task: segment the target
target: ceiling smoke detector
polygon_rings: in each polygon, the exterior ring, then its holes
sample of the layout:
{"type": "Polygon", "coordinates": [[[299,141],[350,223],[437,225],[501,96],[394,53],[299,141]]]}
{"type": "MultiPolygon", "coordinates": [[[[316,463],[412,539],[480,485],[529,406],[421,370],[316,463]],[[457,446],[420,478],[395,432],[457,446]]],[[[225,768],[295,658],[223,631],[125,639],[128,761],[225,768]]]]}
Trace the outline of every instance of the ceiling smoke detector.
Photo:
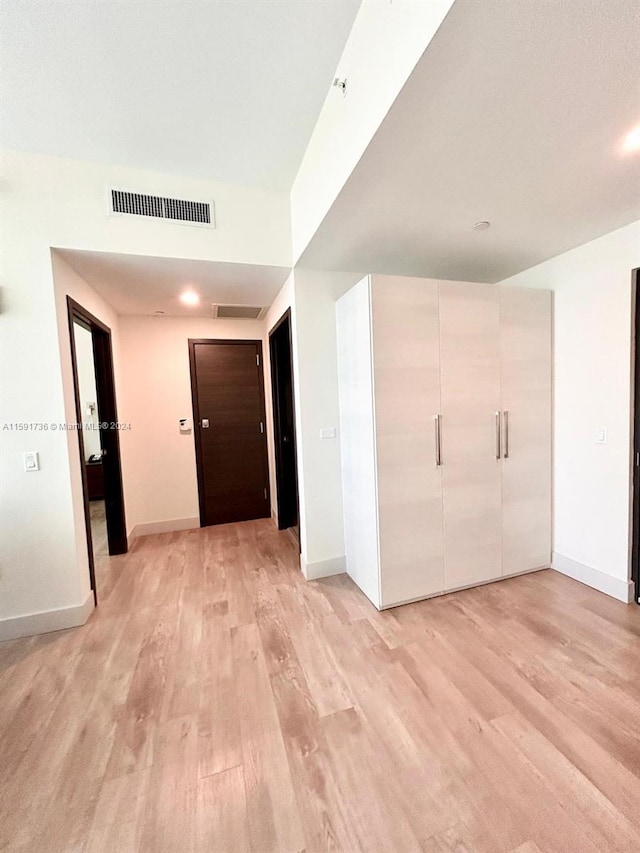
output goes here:
{"type": "Polygon", "coordinates": [[[490,228],[490,222],[485,220],[476,222],[473,226],[473,230],[482,231],[486,230],[490,228]]]}

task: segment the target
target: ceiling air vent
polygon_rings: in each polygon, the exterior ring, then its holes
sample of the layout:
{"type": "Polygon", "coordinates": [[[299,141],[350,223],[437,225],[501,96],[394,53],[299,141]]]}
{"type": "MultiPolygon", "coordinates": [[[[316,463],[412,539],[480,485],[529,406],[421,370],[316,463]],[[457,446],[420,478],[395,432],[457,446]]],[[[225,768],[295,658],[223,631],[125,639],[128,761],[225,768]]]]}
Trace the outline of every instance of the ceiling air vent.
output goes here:
{"type": "Polygon", "coordinates": [[[193,224],[208,227],[215,228],[213,205],[211,201],[185,200],[132,192],[116,189],[110,189],[110,213],[115,214],[130,215],[163,219],[186,224],[193,224]]]}
{"type": "Polygon", "coordinates": [[[214,319],[261,319],[266,309],[264,307],[260,307],[241,305],[228,305],[212,304],[212,315],[214,319]]]}

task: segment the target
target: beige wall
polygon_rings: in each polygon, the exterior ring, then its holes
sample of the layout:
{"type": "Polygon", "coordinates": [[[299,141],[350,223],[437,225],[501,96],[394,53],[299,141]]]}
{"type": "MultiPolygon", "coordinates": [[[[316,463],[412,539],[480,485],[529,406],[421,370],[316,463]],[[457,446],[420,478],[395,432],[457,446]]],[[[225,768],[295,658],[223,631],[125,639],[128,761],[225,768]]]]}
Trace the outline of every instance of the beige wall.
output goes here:
{"type": "Polygon", "coordinates": [[[194,318],[121,316],[119,320],[121,361],[127,367],[122,373],[117,391],[119,419],[132,427],[122,432],[121,447],[128,535],[153,532],[154,526],[167,522],[187,528],[199,526],[199,516],[188,346],[188,338],[231,339],[254,339],[263,341],[264,326],[261,321],[194,318]],[[189,418],[192,428],[190,434],[180,433],[179,418],[189,418]]]}
{"type": "Polygon", "coordinates": [[[291,191],[293,246],[293,261],[297,262],[385,117],[395,99],[452,5],[454,0],[395,0],[369,2],[361,4],[335,74],[348,80],[345,98],[334,87],[329,90],[303,158],[291,191]]]}
{"type": "Polygon", "coordinates": [[[308,577],[344,571],[344,535],[340,443],[335,301],[343,292],[362,278],[361,273],[336,273],[311,270],[296,267],[294,271],[296,360],[298,379],[296,388],[298,411],[298,457],[302,474],[300,484],[302,567],[308,577]],[[322,439],[320,433],[323,428],[336,428],[336,438],[322,439]]]}
{"type": "Polygon", "coordinates": [[[220,321],[124,316],[119,318],[120,358],[125,365],[118,392],[119,417],[133,427],[122,434],[123,471],[128,531],[141,533],[164,521],[182,521],[185,526],[198,524],[198,503],[193,435],[179,434],[178,418],[192,416],[187,343],[189,337],[262,338],[265,367],[265,391],[272,513],[277,509],[268,332],[289,307],[292,317],[302,563],[314,574],[343,564],[344,552],[341,489],[340,438],[320,439],[320,428],[338,426],[337,368],[335,338],[335,298],[362,276],[358,274],[337,274],[298,269],[291,274],[262,321],[220,321]]]}
{"type": "MultiPolygon", "coordinates": [[[[63,539],[52,545],[47,565],[50,569],[43,580],[40,576],[43,566],[29,563],[27,577],[29,586],[21,592],[26,599],[33,599],[37,589],[42,596],[42,605],[32,612],[52,610],[60,592],[63,581],[73,579],[76,585],[76,606],[85,602],[90,593],[87,544],[84,517],[84,502],[77,432],[49,433],[44,439],[39,435],[33,437],[39,446],[48,448],[42,456],[43,465],[52,457],[54,451],[61,454],[66,466],[61,468],[57,485],[58,498],[51,497],[52,504],[45,508],[45,518],[30,541],[31,550],[44,537],[56,529],[49,519],[56,511],[55,500],[59,500],[63,488],[70,488],[70,515],[64,518],[71,525],[72,537],[71,543],[63,539]],[[51,570],[64,546],[71,547],[66,573],[51,570]]],[[[118,386],[120,372],[118,318],[115,313],[60,256],[53,252],[50,259],[58,337],[58,368],[62,374],[63,408],[57,420],[74,424],[76,416],[67,305],[67,296],[71,297],[111,329],[115,379],[118,386]]],[[[43,418],[42,409],[38,417],[43,418]]],[[[44,488],[49,487],[45,479],[44,488]]]]}
{"type": "MultiPolygon", "coordinates": [[[[3,308],[0,371],[2,420],[5,424],[75,421],[66,310],[54,290],[51,251],[52,247],[243,263],[289,266],[291,261],[289,194],[189,179],[92,163],[4,152],[1,165],[2,195],[2,246],[0,269],[3,308]],[[107,216],[106,188],[111,185],[179,197],[212,197],[216,203],[216,230],[133,218],[107,216]]],[[[21,630],[19,619],[31,617],[24,628],[30,633],[74,623],[75,613],[84,614],[89,588],[79,463],[75,436],[56,432],[0,431],[0,517],[3,558],[0,573],[0,637],[13,636],[21,630]],[[23,469],[23,452],[39,451],[42,470],[28,474],[23,469]],[[50,613],[62,613],[57,623],[50,613]]],[[[116,328],[116,316],[93,293],[86,307],[116,328]]],[[[59,266],[72,287],[83,288],[69,270],[59,266]]]]}
{"type": "Polygon", "coordinates": [[[554,567],[625,601],[630,593],[630,533],[632,377],[632,270],[640,265],[640,222],[636,222],[507,279],[501,284],[552,289],[554,296],[554,567]],[[606,443],[597,443],[597,432],[607,430],[606,443]]]}
{"type": "MultiPolygon", "coordinates": [[[[339,421],[335,301],[346,290],[362,278],[362,273],[337,273],[318,271],[296,267],[275,299],[264,318],[265,338],[268,343],[268,332],[287,309],[291,308],[293,353],[296,437],[299,503],[301,559],[302,570],[310,577],[344,571],[344,546],[339,421]],[[336,438],[321,439],[320,429],[336,428],[336,438]]],[[[266,386],[270,468],[274,473],[273,442],[273,425],[269,358],[266,352],[266,386]]],[[[275,475],[271,476],[272,507],[276,508],[275,475]]]]}
{"type": "MultiPolygon", "coordinates": [[[[139,316],[118,316],[64,260],[54,253],[53,264],[64,366],[71,372],[66,313],[66,295],[71,296],[111,328],[116,368],[116,392],[119,421],[130,426],[120,432],[123,485],[128,536],[143,535],[161,527],[174,528],[199,527],[199,515],[188,348],[188,338],[233,339],[260,339],[265,350],[265,321],[139,316]],[[179,419],[187,417],[192,428],[188,434],[179,432],[179,419]]],[[[77,461],[77,436],[69,434],[69,460],[74,473],[74,503],[79,522],[78,548],[81,562],[85,556],[82,497],[80,471],[77,461]]],[[[265,363],[265,390],[268,428],[271,490],[275,500],[270,402],[270,383],[268,367],[265,363]]],[[[72,385],[68,390],[69,419],[75,421],[73,391],[72,385]]]]}

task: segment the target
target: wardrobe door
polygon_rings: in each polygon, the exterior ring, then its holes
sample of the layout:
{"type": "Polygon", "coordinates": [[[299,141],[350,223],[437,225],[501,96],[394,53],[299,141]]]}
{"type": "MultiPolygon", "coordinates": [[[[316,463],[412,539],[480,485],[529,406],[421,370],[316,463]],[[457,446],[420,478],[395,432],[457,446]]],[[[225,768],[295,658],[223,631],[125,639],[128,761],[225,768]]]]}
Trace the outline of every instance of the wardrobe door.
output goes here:
{"type": "Polygon", "coordinates": [[[450,590],[501,577],[501,466],[497,444],[500,395],[499,289],[492,285],[455,282],[440,282],[440,339],[442,418],[442,458],[444,521],[445,587],[450,590]]]}
{"type": "Polygon", "coordinates": [[[440,411],[438,303],[438,282],[433,280],[373,275],[371,279],[375,410],[382,607],[387,607],[444,591],[441,468],[437,465],[436,418],[440,411]]]}
{"type": "Polygon", "coordinates": [[[552,375],[551,313],[551,295],[550,291],[505,287],[500,289],[503,438],[502,488],[503,500],[503,574],[508,575],[536,568],[549,566],[551,554],[551,489],[552,375]]]}

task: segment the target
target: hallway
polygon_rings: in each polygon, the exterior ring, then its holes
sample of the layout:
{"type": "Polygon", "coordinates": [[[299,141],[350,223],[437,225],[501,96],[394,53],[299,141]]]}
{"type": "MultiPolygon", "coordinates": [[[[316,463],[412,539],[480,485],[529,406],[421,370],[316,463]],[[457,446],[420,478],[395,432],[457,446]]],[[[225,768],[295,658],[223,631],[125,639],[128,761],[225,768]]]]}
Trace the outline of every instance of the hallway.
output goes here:
{"type": "Polygon", "coordinates": [[[267,520],[141,538],[127,556],[110,558],[99,576],[99,607],[82,628],[0,644],[0,772],[3,796],[0,812],[0,850],[129,853],[215,853],[321,851],[408,853],[412,851],[582,851],[637,851],[640,846],[640,621],[638,612],[550,570],[379,613],[344,575],[305,584],[292,539],[267,520]]]}

